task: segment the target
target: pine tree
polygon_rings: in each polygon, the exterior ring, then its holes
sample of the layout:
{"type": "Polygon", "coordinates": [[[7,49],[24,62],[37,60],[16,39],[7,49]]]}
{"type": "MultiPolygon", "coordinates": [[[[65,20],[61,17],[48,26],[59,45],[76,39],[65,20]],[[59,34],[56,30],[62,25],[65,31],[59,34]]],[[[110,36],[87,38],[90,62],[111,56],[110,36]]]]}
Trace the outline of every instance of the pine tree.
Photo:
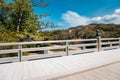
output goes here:
{"type": "MultiPolygon", "coordinates": [[[[33,8],[34,6],[39,7],[44,7],[48,5],[48,3],[43,3],[43,0],[11,0],[10,2],[6,2],[3,0],[1,0],[0,3],[0,24],[4,26],[6,30],[14,31],[19,32],[32,32],[39,28],[40,30],[41,28],[39,27],[44,26],[50,26],[49,23],[46,23],[38,21],[38,19],[42,17],[46,17],[48,15],[43,14],[45,15],[41,14],[43,15],[37,15],[33,12],[33,8]]],[[[52,22],[52,26],[54,26],[53,24],[52,22]]]]}
{"type": "MultiPolygon", "coordinates": [[[[12,22],[10,23],[14,24],[11,26],[17,27],[13,29],[16,29],[17,32],[24,31],[28,31],[33,30],[38,27],[39,27],[39,23],[37,19],[37,15],[35,15],[33,11],[32,6],[30,3],[30,0],[15,0],[12,4],[13,8],[12,6],[12,11],[11,16],[10,14],[11,20],[12,22]]],[[[11,6],[10,3],[9,6],[11,6]]]]}

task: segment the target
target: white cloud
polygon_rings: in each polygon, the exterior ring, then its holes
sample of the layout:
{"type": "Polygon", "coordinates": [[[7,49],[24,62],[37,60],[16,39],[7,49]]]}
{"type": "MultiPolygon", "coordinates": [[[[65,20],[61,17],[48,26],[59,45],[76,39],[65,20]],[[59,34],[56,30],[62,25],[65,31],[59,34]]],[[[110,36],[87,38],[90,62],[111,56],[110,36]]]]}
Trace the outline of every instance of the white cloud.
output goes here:
{"type": "Polygon", "coordinates": [[[62,15],[62,19],[67,23],[70,25],[68,26],[73,26],[82,25],[86,25],[90,23],[88,23],[90,19],[84,16],[80,16],[78,13],[71,11],[66,11],[68,12],[62,15]]]}
{"type": "Polygon", "coordinates": [[[74,26],[83,25],[87,25],[91,23],[102,23],[106,24],[111,23],[120,24],[120,9],[116,9],[113,14],[101,16],[91,18],[79,15],[78,13],[71,11],[67,11],[66,13],[62,14],[62,18],[68,25],[73,27],[74,26]]]}
{"type": "Polygon", "coordinates": [[[116,9],[115,12],[116,13],[120,14],[118,13],[120,13],[120,9],[116,9]]]}
{"type": "Polygon", "coordinates": [[[94,22],[95,21],[97,21],[97,22],[102,20],[102,17],[96,17],[94,18],[93,18],[90,20],[94,22]]]}

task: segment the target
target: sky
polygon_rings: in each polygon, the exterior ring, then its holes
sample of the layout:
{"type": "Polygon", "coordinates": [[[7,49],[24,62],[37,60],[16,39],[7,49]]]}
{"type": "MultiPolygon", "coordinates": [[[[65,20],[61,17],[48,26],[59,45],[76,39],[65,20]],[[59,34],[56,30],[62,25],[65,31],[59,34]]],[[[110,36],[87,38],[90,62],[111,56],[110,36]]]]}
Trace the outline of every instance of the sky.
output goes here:
{"type": "MultiPolygon", "coordinates": [[[[50,5],[46,7],[42,8],[35,8],[34,10],[36,14],[47,13],[45,14],[50,14],[50,16],[46,18],[43,18],[42,21],[49,22],[54,22],[56,26],[58,27],[53,29],[67,29],[71,27],[74,27],[80,25],[87,25],[93,23],[102,23],[107,24],[109,23],[120,24],[120,0],[44,0],[44,2],[46,2],[50,3],[50,5]]],[[[51,30],[50,28],[47,30],[51,30]]]]}

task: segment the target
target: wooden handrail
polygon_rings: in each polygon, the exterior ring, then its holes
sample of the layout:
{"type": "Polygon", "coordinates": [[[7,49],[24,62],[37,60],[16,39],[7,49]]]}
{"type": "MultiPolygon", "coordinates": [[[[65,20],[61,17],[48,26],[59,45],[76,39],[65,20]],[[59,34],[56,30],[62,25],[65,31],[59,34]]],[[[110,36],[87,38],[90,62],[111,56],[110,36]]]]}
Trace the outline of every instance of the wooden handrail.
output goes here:
{"type": "MultiPolygon", "coordinates": [[[[68,40],[63,40],[47,41],[41,41],[25,42],[20,42],[4,43],[0,43],[0,46],[12,46],[16,45],[19,47],[16,49],[10,49],[0,50],[0,54],[14,53],[18,53],[18,57],[19,61],[22,61],[22,56],[23,52],[38,51],[48,50],[61,49],[65,49],[65,52],[68,57],[69,53],[69,49],[71,49],[73,47],[80,47],[84,48],[81,50],[84,50],[83,52],[85,52],[92,51],[91,47],[90,49],[86,48],[89,47],[95,46],[94,47],[93,51],[99,50],[98,51],[107,49],[111,48],[110,49],[114,48],[118,48],[119,47],[120,49],[120,38],[101,38],[100,40],[94,39],[84,39],[68,40]],[[60,46],[62,45],[56,46],[52,46],[40,47],[24,48],[23,49],[23,45],[39,44],[46,44],[48,43],[52,43],[50,44],[55,43],[64,43],[64,45],[60,46]],[[81,43],[73,44],[69,44],[72,42],[83,42],[84,43],[81,43]],[[101,46],[104,45],[110,45],[109,47],[107,46],[106,48],[101,46]],[[114,44],[118,44],[115,46],[119,46],[117,47],[111,46],[114,44]],[[103,41],[110,41],[108,42],[101,42],[103,41]],[[90,43],[85,43],[84,42],[88,42],[90,43]],[[116,40],[118,41],[113,41],[116,40]]],[[[43,55],[47,55],[49,54],[45,54],[43,55]]],[[[83,51],[79,52],[81,53],[83,51]]],[[[72,54],[71,52],[70,54],[72,54]]],[[[60,56],[60,53],[59,54],[60,56]]]]}

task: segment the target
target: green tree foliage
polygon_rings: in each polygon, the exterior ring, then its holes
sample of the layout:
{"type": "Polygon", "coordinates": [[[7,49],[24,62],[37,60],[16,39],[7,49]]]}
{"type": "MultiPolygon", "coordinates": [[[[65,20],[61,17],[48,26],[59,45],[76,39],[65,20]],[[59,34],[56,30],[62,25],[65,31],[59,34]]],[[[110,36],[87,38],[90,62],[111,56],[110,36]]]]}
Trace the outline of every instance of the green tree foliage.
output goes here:
{"type": "Polygon", "coordinates": [[[48,22],[46,23],[42,21],[39,21],[40,18],[41,20],[41,18],[49,16],[49,14],[42,14],[36,15],[33,10],[33,7],[39,7],[39,8],[43,7],[48,6],[48,3],[44,3],[43,0],[9,0],[9,2],[5,2],[4,0],[0,0],[0,25],[1,25],[0,27],[4,28],[4,29],[16,32],[33,32],[37,30],[37,29],[41,29],[47,27],[54,27],[54,23],[51,22],[51,23],[48,22]]]}
{"type": "Polygon", "coordinates": [[[39,7],[39,8],[48,6],[50,4],[48,3],[43,2],[43,0],[9,0],[9,2],[7,2],[4,0],[0,0],[0,36],[2,36],[2,38],[0,42],[9,42],[23,41],[40,40],[44,40],[42,36],[41,36],[42,34],[41,29],[48,27],[53,27],[55,26],[54,23],[50,23],[50,22],[45,23],[45,22],[39,20],[42,19],[44,17],[46,17],[50,15],[48,14],[42,14],[36,15],[33,10],[34,7],[39,7]],[[11,41],[10,37],[9,37],[6,39],[7,36],[10,36],[12,37],[13,41],[11,41]],[[3,33],[5,34],[2,34],[3,33]],[[14,35],[11,35],[12,34],[14,35]]]}
{"type": "Polygon", "coordinates": [[[7,30],[18,32],[25,32],[25,31],[29,32],[33,32],[33,30],[35,30],[40,26],[39,23],[38,18],[37,20],[37,15],[35,15],[33,11],[32,6],[30,3],[30,0],[14,0],[11,2],[5,3],[4,0],[2,0],[0,3],[0,24],[2,24],[5,28],[7,30]]]}

